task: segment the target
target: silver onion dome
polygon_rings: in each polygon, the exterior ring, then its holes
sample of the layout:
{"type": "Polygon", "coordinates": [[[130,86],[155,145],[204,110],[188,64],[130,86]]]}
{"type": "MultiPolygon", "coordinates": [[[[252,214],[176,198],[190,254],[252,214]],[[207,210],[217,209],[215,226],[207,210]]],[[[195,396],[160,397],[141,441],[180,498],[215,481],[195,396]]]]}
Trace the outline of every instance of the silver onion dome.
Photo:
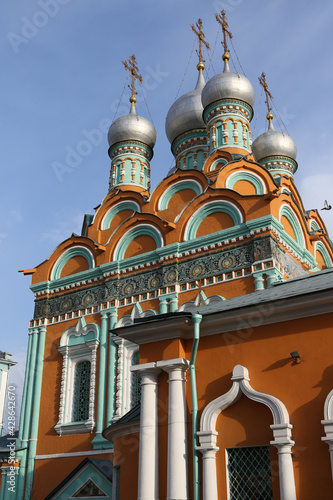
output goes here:
{"type": "Polygon", "coordinates": [[[153,148],[156,142],[156,131],[152,123],[144,117],[137,115],[134,103],[132,103],[129,114],[120,117],[111,124],[108,134],[108,141],[110,147],[119,142],[127,141],[131,140],[135,141],[139,141],[153,148]]]}
{"type": "Polygon", "coordinates": [[[166,119],[165,130],[166,128],[166,134],[170,143],[172,143],[176,137],[188,131],[195,129],[206,129],[206,126],[202,117],[203,109],[201,98],[202,89],[205,87],[205,81],[201,70],[200,71],[195,89],[185,94],[175,101],[169,110],[166,119]]]}
{"type": "Polygon", "coordinates": [[[252,85],[246,77],[237,73],[230,72],[229,64],[227,59],[224,60],[224,72],[216,75],[209,80],[203,90],[202,95],[202,103],[204,108],[205,108],[212,103],[224,99],[238,99],[248,104],[253,108],[255,97],[255,93],[252,85]]]}
{"type": "Polygon", "coordinates": [[[276,131],[272,123],[272,119],[270,117],[268,131],[262,134],[255,139],[252,145],[252,150],[255,160],[258,161],[270,156],[285,156],[295,160],[297,155],[297,148],[292,138],[287,134],[280,131],[276,131]]]}

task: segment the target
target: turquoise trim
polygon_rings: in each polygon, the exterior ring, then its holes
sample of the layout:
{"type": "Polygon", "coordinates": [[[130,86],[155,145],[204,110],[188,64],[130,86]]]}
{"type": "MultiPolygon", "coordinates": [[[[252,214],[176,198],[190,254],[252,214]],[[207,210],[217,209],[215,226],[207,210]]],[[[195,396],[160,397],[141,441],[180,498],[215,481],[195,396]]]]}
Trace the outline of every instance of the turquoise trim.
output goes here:
{"type": "Polygon", "coordinates": [[[60,279],[62,270],[69,260],[77,256],[84,257],[87,261],[90,269],[94,268],[95,266],[94,258],[91,251],[90,251],[84,247],[80,246],[75,246],[65,251],[59,258],[55,264],[52,270],[51,276],[51,280],[56,280],[60,279]]]}
{"type": "MultiPolygon", "coordinates": [[[[87,481],[91,480],[100,489],[104,492],[106,496],[101,496],[97,497],[93,496],[90,498],[100,498],[101,500],[112,499],[112,486],[111,482],[92,465],[88,463],[88,465],[83,468],[74,477],[69,480],[67,485],[65,485],[60,494],[56,495],[57,500],[67,500],[73,498],[75,494],[79,494],[80,490],[87,481]]],[[[82,496],[78,496],[78,498],[85,498],[82,496]]],[[[84,458],[82,456],[82,461],[84,458]]]]}
{"type": "Polygon", "coordinates": [[[256,191],[256,195],[263,195],[264,193],[264,187],[262,183],[259,178],[255,175],[249,172],[242,171],[234,174],[231,174],[228,178],[226,184],[226,188],[231,189],[233,189],[235,184],[240,181],[246,181],[250,183],[255,189],[256,191]]]}
{"type": "Polygon", "coordinates": [[[216,160],[213,162],[209,170],[211,172],[217,170],[215,169],[219,169],[219,170],[224,167],[224,166],[228,164],[228,161],[229,160],[221,158],[223,159],[216,160]]]}
{"type": "Polygon", "coordinates": [[[183,253],[214,244],[217,245],[224,241],[245,236],[251,231],[255,231],[267,226],[271,226],[277,231],[281,241],[287,244],[297,255],[301,259],[306,260],[310,267],[316,268],[317,264],[314,256],[307,250],[296,243],[296,241],[285,232],[283,226],[276,218],[271,215],[267,215],[262,217],[207,235],[184,241],[170,244],[156,249],[156,250],[121,260],[109,262],[89,271],[85,271],[79,275],[73,275],[54,282],[47,281],[31,286],[31,289],[36,293],[43,290],[49,291],[72,285],[83,279],[81,275],[84,275],[84,280],[92,280],[96,277],[105,275],[109,273],[117,273],[124,269],[133,268],[136,266],[145,265],[149,262],[158,261],[160,258],[183,253]]]}
{"type": "Polygon", "coordinates": [[[216,101],[205,108],[203,115],[203,118],[206,124],[207,122],[207,117],[210,112],[214,110],[215,112],[214,116],[210,117],[209,121],[216,119],[216,116],[220,114],[226,118],[230,116],[235,117],[235,114],[239,112],[238,110],[234,110],[230,110],[230,115],[228,109],[228,114],[224,114],[222,115],[221,110],[217,110],[216,108],[230,105],[234,106],[238,106],[249,113],[249,118],[246,118],[245,115],[242,115],[242,119],[249,122],[253,116],[253,109],[246,103],[242,101],[234,99],[220,99],[222,100],[216,101]]]}
{"type": "MultiPolygon", "coordinates": [[[[114,334],[111,332],[109,342],[109,349],[108,372],[107,401],[106,418],[107,427],[112,424],[112,420],[114,416],[115,410],[116,379],[117,357],[117,347],[113,339],[114,334]]],[[[117,308],[113,307],[115,308],[110,309],[110,331],[114,328],[117,322],[117,314],[118,316],[117,308]]]]}
{"type": "Polygon", "coordinates": [[[186,230],[184,239],[186,240],[196,239],[196,234],[201,223],[210,215],[216,213],[225,213],[229,215],[232,219],[236,227],[242,223],[242,222],[240,213],[236,206],[222,201],[217,201],[208,203],[207,203],[196,212],[192,215],[193,219],[189,221],[186,230]]]}
{"type": "MultiPolygon", "coordinates": [[[[207,132],[205,128],[201,129],[194,129],[190,131],[184,133],[176,138],[172,144],[171,149],[173,154],[176,155],[179,147],[186,141],[190,141],[194,139],[193,146],[193,151],[194,148],[203,149],[207,149],[206,141],[202,144],[199,145],[197,140],[201,138],[207,139],[207,132]]],[[[188,144],[189,147],[192,151],[192,145],[188,144]]]]}
{"type": "Polygon", "coordinates": [[[319,225],[315,220],[311,220],[310,227],[310,229],[316,231],[320,230],[320,226],[319,225]]]}
{"type": "Polygon", "coordinates": [[[282,218],[282,216],[286,217],[286,218],[292,227],[293,231],[294,232],[297,244],[301,246],[302,247],[304,247],[304,237],[301,229],[300,224],[296,216],[289,206],[285,205],[283,205],[280,212],[279,217],[280,215],[280,222],[282,218]]]}
{"type": "Polygon", "coordinates": [[[316,242],[316,244],[315,248],[316,252],[319,251],[322,256],[325,263],[326,268],[331,268],[332,266],[332,261],[326,248],[323,243],[319,241],[320,242],[316,242]]]}
{"type": "Polygon", "coordinates": [[[190,180],[187,181],[180,181],[174,184],[163,193],[160,199],[159,204],[159,210],[164,210],[168,208],[171,198],[177,193],[183,190],[190,189],[194,191],[198,195],[202,193],[203,191],[202,187],[197,183],[190,180]]]}
{"type": "Polygon", "coordinates": [[[29,336],[27,353],[25,373],[26,375],[24,381],[22,400],[21,406],[20,421],[19,427],[18,438],[16,442],[16,447],[19,448],[21,447],[21,442],[23,434],[23,428],[26,417],[27,394],[29,381],[28,380],[27,374],[30,373],[31,354],[32,348],[32,335],[30,334],[29,336]]]}
{"type": "Polygon", "coordinates": [[[193,482],[194,500],[199,500],[200,496],[199,460],[198,447],[199,444],[197,435],[198,429],[198,404],[197,389],[195,368],[195,364],[198,348],[200,337],[200,324],[202,320],[202,315],[193,313],[192,318],[194,325],[193,341],[189,366],[190,373],[192,408],[192,443],[193,465],[193,482]]]}
{"type": "Polygon", "coordinates": [[[133,212],[140,211],[140,208],[138,204],[132,201],[127,201],[125,202],[121,202],[110,208],[106,213],[103,218],[101,226],[101,230],[104,230],[109,229],[113,218],[119,213],[122,211],[129,210],[133,210],[133,212]]]}
{"type": "Polygon", "coordinates": [[[163,237],[154,226],[146,224],[142,224],[131,229],[121,238],[116,248],[114,253],[113,260],[123,260],[126,251],[128,247],[133,240],[139,236],[145,235],[149,236],[153,238],[156,244],[157,248],[161,248],[163,245],[163,237]]]}
{"type": "Polygon", "coordinates": [[[29,442],[28,456],[26,476],[25,500],[30,500],[32,492],[35,459],[36,455],[38,431],[40,406],[41,392],[43,369],[43,364],[45,341],[46,331],[46,327],[40,327],[38,335],[38,343],[36,365],[36,369],[34,385],[34,394],[31,418],[31,428],[29,442]]]}
{"type": "Polygon", "coordinates": [[[109,317],[108,311],[101,311],[101,318],[100,340],[99,361],[99,366],[98,389],[97,406],[96,429],[96,435],[92,443],[94,449],[103,449],[103,442],[109,447],[110,443],[104,438],[101,435],[104,428],[105,406],[106,378],[106,362],[107,352],[108,330],[109,317]]]}
{"type": "Polygon", "coordinates": [[[295,172],[296,172],[298,167],[298,163],[294,160],[288,157],[282,156],[271,156],[262,159],[258,163],[266,168],[270,172],[274,175],[274,174],[287,175],[292,177],[295,172]],[[279,165],[279,162],[287,163],[288,166],[284,165],[279,165]],[[268,163],[277,163],[274,165],[268,165],[268,163]]]}

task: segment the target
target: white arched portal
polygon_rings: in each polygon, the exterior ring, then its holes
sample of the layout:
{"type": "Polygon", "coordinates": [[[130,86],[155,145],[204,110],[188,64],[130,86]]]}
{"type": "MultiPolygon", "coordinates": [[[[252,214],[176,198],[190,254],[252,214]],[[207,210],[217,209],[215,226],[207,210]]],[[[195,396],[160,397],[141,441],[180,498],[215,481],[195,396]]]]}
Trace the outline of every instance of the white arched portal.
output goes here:
{"type": "Polygon", "coordinates": [[[333,481],[333,389],[328,395],[325,401],[324,410],[324,420],[321,421],[324,427],[325,433],[325,437],[320,438],[327,443],[329,447],[331,461],[332,477],[333,481]]]}
{"type": "Polygon", "coordinates": [[[251,386],[249,382],[250,378],[247,368],[237,364],[234,368],[232,378],[233,384],[230,390],[207,405],[202,414],[200,424],[200,429],[198,436],[200,445],[197,449],[203,454],[203,500],[218,500],[216,463],[217,441],[216,421],[220,413],[227,408],[238,401],[243,394],[250,399],[266,405],[271,410],[274,423],[270,426],[273,432],[274,440],[270,442],[278,449],[280,486],[280,496],[281,500],[296,500],[296,494],[291,449],[294,444],[292,437],[292,426],[289,421],[289,414],[284,404],[279,400],[273,396],[255,391],[251,386]]]}

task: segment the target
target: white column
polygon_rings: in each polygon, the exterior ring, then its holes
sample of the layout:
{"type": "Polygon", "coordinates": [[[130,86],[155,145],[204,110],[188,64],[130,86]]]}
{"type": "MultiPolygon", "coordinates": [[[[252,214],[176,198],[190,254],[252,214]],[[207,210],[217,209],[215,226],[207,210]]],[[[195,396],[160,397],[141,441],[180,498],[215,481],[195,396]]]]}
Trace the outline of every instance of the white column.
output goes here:
{"type": "Polygon", "coordinates": [[[139,468],[138,491],[138,500],[158,500],[159,497],[158,484],[158,408],[157,403],[158,387],[158,376],[161,370],[156,367],[156,363],[147,363],[131,367],[131,371],[133,371],[141,377],[141,404],[140,427],[139,450],[139,468]]]}
{"type": "Polygon", "coordinates": [[[270,426],[273,431],[273,433],[275,440],[270,443],[278,449],[279,474],[280,490],[280,500],[296,500],[296,493],[291,448],[295,443],[291,439],[292,424],[274,424],[270,426]]]}
{"type": "Polygon", "coordinates": [[[216,463],[216,454],[219,449],[216,445],[218,432],[214,431],[200,431],[196,434],[198,435],[200,446],[196,448],[202,453],[203,457],[203,500],[218,500],[217,478],[216,463]]]}
{"type": "Polygon", "coordinates": [[[185,389],[185,373],[189,366],[189,362],[182,358],[175,359],[157,362],[157,366],[165,371],[169,373],[169,393],[168,416],[168,461],[167,484],[167,500],[188,500],[188,478],[187,443],[187,434],[186,423],[187,419],[185,389]]]}
{"type": "Polygon", "coordinates": [[[331,420],[322,420],[321,422],[324,426],[324,428],[326,436],[321,438],[322,440],[323,441],[327,443],[329,447],[331,463],[332,478],[333,480],[333,421],[331,420]]]}

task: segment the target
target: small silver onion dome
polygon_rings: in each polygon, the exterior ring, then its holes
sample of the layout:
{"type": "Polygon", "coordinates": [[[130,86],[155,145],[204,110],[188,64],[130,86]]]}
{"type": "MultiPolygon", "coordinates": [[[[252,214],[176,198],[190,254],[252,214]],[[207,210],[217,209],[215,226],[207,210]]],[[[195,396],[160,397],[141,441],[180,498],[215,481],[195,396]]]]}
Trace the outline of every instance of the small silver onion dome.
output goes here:
{"type": "Polygon", "coordinates": [[[153,148],[156,142],[156,131],[152,123],[144,117],[137,115],[134,102],[132,102],[130,112],[128,115],[121,116],[111,124],[108,134],[108,141],[110,147],[119,142],[127,141],[131,140],[135,141],[139,141],[153,148]]]}
{"type": "Polygon", "coordinates": [[[194,90],[185,94],[176,100],[172,105],[167,114],[165,127],[167,136],[170,143],[172,143],[176,137],[188,131],[195,129],[206,129],[206,126],[202,117],[203,109],[201,101],[201,93],[205,85],[205,81],[201,70],[199,72],[198,80],[194,90]]]}
{"type": "Polygon", "coordinates": [[[255,160],[258,162],[264,158],[271,156],[286,156],[296,161],[297,151],[295,143],[289,135],[275,130],[272,121],[272,115],[268,115],[269,123],[268,131],[262,134],[255,139],[252,145],[252,150],[255,160]]]}
{"type": "Polygon", "coordinates": [[[224,99],[238,99],[248,104],[253,108],[255,97],[255,93],[252,85],[246,77],[237,73],[230,72],[228,61],[229,56],[224,58],[224,72],[216,75],[209,80],[205,86],[202,93],[202,103],[204,108],[205,108],[212,103],[224,99]]]}

